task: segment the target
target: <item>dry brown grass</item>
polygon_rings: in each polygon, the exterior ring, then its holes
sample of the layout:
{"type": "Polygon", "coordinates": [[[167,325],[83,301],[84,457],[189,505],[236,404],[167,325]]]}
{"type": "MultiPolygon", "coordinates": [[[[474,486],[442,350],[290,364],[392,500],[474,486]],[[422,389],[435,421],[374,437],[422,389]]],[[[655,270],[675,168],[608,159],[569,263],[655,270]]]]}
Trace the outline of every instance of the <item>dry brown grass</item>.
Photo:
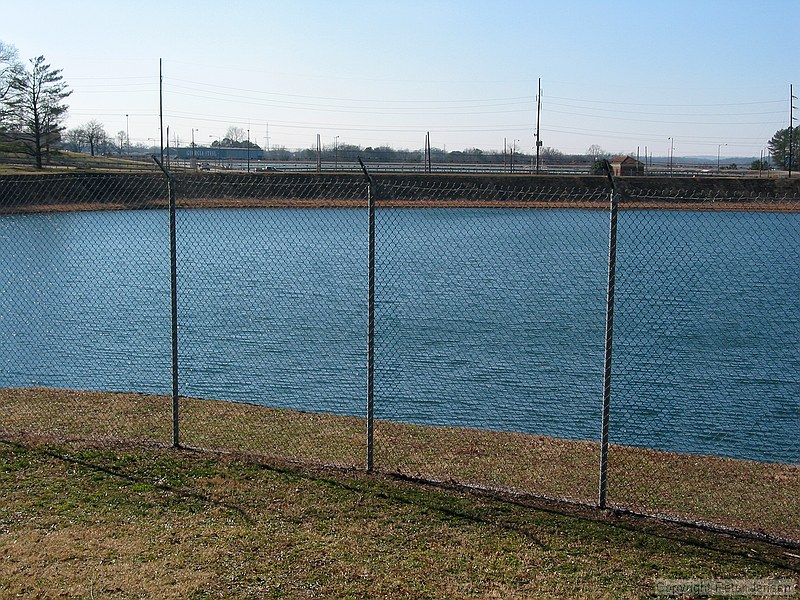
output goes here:
{"type": "Polygon", "coordinates": [[[49,530],[35,529],[24,529],[13,534],[13,552],[7,552],[3,565],[0,569],[0,578],[7,582],[20,582],[4,591],[28,597],[43,597],[51,594],[63,597],[103,597],[127,590],[136,590],[141,597],[183,598],[187,589],[199,589],[212,583],[210,573],[197,570],[195,565],[209,560],[212,553],[211,548],[200,548],[194,563],[170,553],[160,556],[153,552],[155,545],[185,544],[191,546],[193,539],[201,536],[202,520],[198,518],[196,523],[184,522],[181,532],[174,534],[168,529],[162,531],[142,523],[128,524],[123,523],[115,524],[112,534],[106,525],[91,525],[83,524],[49,530]]]}
{"type": "MultiPolygon", "coordinates": [[[[800,541],[800,466],[681,454],[612,445],[610,455],[608,504],[633,511],[711,523],[800,541]]],[[[427,479],[458,482],[592,504],[596,501],[599,446],[594,442],[557,439],[541,436],[450,427],[427,427],[378,420],[375,429],[375,465],[378,470],[427,479]]],[[[366,460],[365,419],[279,409],[238,403],[182,398],[180,402],[180,443],[186,447],[249,453],[273,459],[364,468],[366,460]]],[[[7,435],[37,435],[59,440],[127,441],[171,445],[171,402],[165,397],[141,394],[37,389],[0,389],[0,424],[7,435]]]]}

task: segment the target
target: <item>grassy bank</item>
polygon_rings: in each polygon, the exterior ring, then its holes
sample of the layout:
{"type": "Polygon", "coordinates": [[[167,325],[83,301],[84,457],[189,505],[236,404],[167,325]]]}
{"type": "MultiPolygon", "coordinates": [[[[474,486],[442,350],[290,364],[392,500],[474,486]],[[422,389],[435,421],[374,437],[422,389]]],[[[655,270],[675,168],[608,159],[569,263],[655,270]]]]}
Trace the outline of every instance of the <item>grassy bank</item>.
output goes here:
{"type": "Polygon", "coordinates": [[[754,542],[743,542],[693,531],[608,517],[606,522],[555,513],[545,508],[418,485],[388,477],[369,477],[358,471],[289,466],[275,461],[258,462],[205,453],[126,447],[98,450],[77,444],[41,445],[0,442],[0,554],[0,597],[132,598],[137,597],[188,598],[336,597],[341,598],[466,598],[599,597],[634,598],[653,595],[656,579],[798,578],[800,559],[792,552],[754,542]]]}
{"type": "MultiPolygon", "coordinates": [[[[544,175],[540,176],[475,174],[469,175],[375,173],[378,183],[376,201],[379,207],[556,208],[607,210],[609,187],[606,177],[590,176],[544,175]]],[[[361,173],[260,173],[224,172],[212,173],[178,172],[175,176],[178,208],[279,207],[367,207],[366,191],[361,173]]],[[[159,171],[134,172],[38,173],[34,175],[0,173],[0,213],[12,213],[165,208],[168,200],[165,178],[159,171]]],[[[620,179],[621,209],[800,212],[800,180],[787,179],[704,177],[694,178],[635,177],[620,179]]]]}
{"type": "MultiPolygon", "coordinates": [[[[611,446],[608,495],[610,506],[695,521],[702,521],[800,541],[800,466],[775,464],[611,446]]],[[[595,442],[566,440],[524,434],[449,427],[429,427],[380,421],[375,426],[375,469],[425,479],[458,482],[592,504],[596,501],[599,448],[595,442]]],[[[236,403],[190,399],[180,399],[180,442],[187,447],[248,453],[269,459],[310,464],[365,468],[365,424],[364,419],[278,409],[236,403]]],[[[170,444],[172,440],[171,404],[168,398],[141,394],[86,392],[46,389],[0,389],[0,427],[8,436],[37,434],[47,440],[170,444]]]]}

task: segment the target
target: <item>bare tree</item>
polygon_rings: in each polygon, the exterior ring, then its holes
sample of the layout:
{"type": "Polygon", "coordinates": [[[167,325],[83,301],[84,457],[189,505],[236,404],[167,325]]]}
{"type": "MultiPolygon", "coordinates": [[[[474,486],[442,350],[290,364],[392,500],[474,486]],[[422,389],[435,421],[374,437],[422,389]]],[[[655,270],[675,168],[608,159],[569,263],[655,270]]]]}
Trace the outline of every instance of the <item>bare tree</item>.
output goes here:
{"type": "Polygon", "coordinates": [[[230,126],[227,130],[224,139],[234,143],[239,143],[245,141],[247,138],[247,132],[240,127],[234,126],[230,126]]]}
{"type": "Polygon", "coordinates": [[[124,149],[126,137],[126,132],[123,130],[121,130],[117,133],[116,138],[118,142],[117,150],[120,155],[122,154],[124,149]]]}
{"type": "Polygon", "coordinates": [[[611,155],[605,151],[597,144],[592,144],[587,150],[587,155],[591,157],[595,160],[599,160],[603,158],[606,158],[611,155]]]}
{"type": "Polygon", "coordinates": [[[91,156],[95,156],[95,148],[103,144],[108,139],[103,124],[95,120],[91,120],[82,127],[85,135],[86,142],[89,144],[91,156]]]}
{"type": "Polygon", "coordinates": [[[14,135],[25,151],[34,157],[36,168],[42,168],[42,154],[48,152],[51,144],[57,141],[63,128],[61,122],[68,108],[63,102],[71,93],[63,79],[60,69],[52,69],[42,55],[31,60],[31,69],[14,73],[11,78],[9,96],[6,102],[8,109],[10,127],[14,130],[14,135]]]}
{"type": "Polygon", "coordinates": [[[10,90],[10,86],[13,75],[18,74],[22,66],[18,58],[17,49],[12,45],[0,41],[0,101],[3,101],[7,96],[10,90]]]}
{"type": "Polygon", "coordinates": [[[77,152],[81,152],[85,144],[86,136],[85,131],[81,128],[74,128],[67,131],[64,136],[65,145],[68,150],[77,152]]]}
{"type": "Polygon", "coordinates": [[[0,126],[2,126],[5,109],[4,102],[9,95],[13,76],[19,73],[22,67],[18,59],[17,49],[11,45],[0,41],[0,126]]]}

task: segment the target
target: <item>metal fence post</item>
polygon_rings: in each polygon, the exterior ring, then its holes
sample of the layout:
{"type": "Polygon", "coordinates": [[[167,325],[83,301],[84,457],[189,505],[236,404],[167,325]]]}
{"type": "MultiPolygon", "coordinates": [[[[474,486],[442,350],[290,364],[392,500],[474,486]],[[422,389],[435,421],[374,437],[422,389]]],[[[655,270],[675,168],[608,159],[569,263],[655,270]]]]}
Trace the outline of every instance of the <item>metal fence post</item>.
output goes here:
{"type": "Polygon", "coordinates": [[[177,277],[176,204],[176,187],[174,179],[169,171],[154,154],[153,159],[158,165],[167,177],[169,201],[170,233],[170,278],[171,300],[171,342],[172,364],[172,444],[175,449],[180,446],[179,429],[178,375],[178,310],[177,277]]]}
{"type": "Polygon", "coordinates": [[[607,497],[608,463],[609,429],[611,390],[614,304],[615,294],[616,255],[617,237],[617,218],[618,200],[613,177],[608,161],[604,161],[604,166],[611,185],[610,202],[610,214],[607,293],[604,368],[603,395],[601,426],[599,492],[598,506],[605,509],[607,497]]]}
{"type": "Polygon", "coordinates": [[[368,328],[367,351],[367,472],[372,472],[374,465],[374,372],[375,354],[374,350],[375,342],[374,306],[375,302],[375,205],[374,184],[372,179],[360,157],[357,158],[367,181],[367,193],[369,226],[368,289],[368,328]]]}

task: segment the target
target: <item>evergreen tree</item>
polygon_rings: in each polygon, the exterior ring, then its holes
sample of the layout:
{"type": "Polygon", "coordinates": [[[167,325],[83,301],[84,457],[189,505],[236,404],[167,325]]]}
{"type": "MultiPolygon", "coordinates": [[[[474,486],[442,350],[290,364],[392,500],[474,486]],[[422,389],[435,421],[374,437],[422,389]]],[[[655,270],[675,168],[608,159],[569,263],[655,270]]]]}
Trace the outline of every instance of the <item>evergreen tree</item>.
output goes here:
{"type": "MultiPolygon", "coordinates": [[[[789,136],[790,128],[786,128],[780,130],[775,133],[769,142],[768,147],[773,162],[784,170],[789,168],[789,160],[790,148],[789,144],[790,138],[789,136]]],[[[793,127],[792,132],[791,141],[792,169],[796,170],[800,168],[800,127],[793,127]]]]}
{"type": "Polygon", "coordinates": [[[6,101],[9,128],[24,151],[34,157],[36,168],[42,168],[42,156],[59,138],[63,128],[61,122],[68,108],[62,101],[72,93],[63,80],[60,69],[52,69],[42,55],[31,60],[31,69],[18,72],[11,76],[9,97],[6,101]]]}

